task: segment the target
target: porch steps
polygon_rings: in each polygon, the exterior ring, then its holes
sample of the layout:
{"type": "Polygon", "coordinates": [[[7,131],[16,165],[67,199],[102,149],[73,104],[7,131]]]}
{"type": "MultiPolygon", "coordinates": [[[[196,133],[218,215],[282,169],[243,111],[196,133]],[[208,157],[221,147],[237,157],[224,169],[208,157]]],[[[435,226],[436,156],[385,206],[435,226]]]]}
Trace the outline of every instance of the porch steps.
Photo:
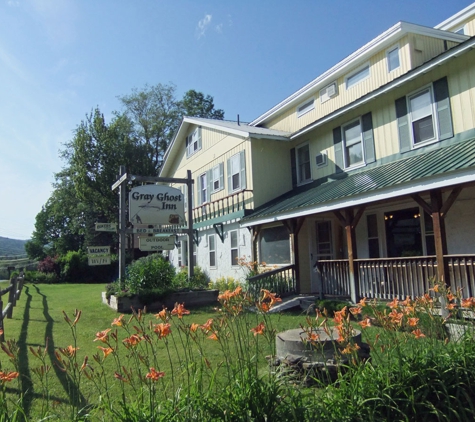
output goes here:
{"type": "Polygon", "coordinates": [[[270,309],[269,313],[277,313],[294,308],[300,307],[302,300],[316,300],[318,296],[304,295],[295,295],[282,298],[282,302],[280,302],[270,309]]]}

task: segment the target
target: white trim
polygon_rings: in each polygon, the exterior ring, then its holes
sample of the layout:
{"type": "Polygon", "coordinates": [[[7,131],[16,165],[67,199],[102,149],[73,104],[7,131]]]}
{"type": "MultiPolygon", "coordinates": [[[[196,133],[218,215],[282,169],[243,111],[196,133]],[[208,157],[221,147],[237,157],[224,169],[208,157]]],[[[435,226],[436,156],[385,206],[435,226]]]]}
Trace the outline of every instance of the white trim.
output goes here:
{"type": "Polygon", "coordinates": [[[364,81],[365,80],[371,77],[371,66],[369,62],[370,61],[368,61],[351,72],[347,75],[345,77],[345,84],[346,90],[348,90],[364,81]],[[355,77],[360,75],[361,74],[366,73],[367,70],[367,75],[360,79],[355,82],[351,82],[350,86],[349,83],[350,79],[355,78],[355,77]]]}
{"type": "Polygon", "coordinates": [[[295,147],[295,158],[296,162],[297,180],[297,186],[305,185],[306,184],[312,181],[313,181],[312,174],[312,166],[310,150],[310,145],[309,141],[307,141],[295,147]],[[310,178],[304,180],[300,180],[300,165],[298,151],[303,148],[307,146],[308,147],[309,161],[308,160],[310,171],[310,178]]]}
{"type": "Polygon", "coordinates": [[[314,205],[298,210],[288,211],[277,216],[270,216],[243,223],[240,227],[250,227],[256,225],[285,220],[289,218],[294,218],[327,212],[337,210],[342,208],[359,206],[374,202],[390,199],[401,196],[405,196],[424,191],[452,186],[465,183],[475,182],[475,172],[470,168],[459,172],[451,178],[447,178],[447,174],[441,174],[434,177],[429,181],[420,181],[416,183],[409,184],[407,183],[396,186],[392,186],[373,192],[352,196],[346,199],[333,201],[322,205],[314,205]]]}
{"type": "Polygon", "coordinates": [[[456,57],[465,53],[470,50],[475,48],[475,37],[473,40],[459,48],[455,47],[447,51],[437,58],[430,61],[405,75],[401,76],[385,85],[369,93],[363,97],[346,106],[342,107],[334,112],[324,117],[310,125],[294,133],[290,136],[290,140],[292,140],[348,112],[372,100],[377,97],[403,85],[407,82],[414,79],[422,74],[427,73],[434,68],[439,66],[453,57],[456,57]]]}
{"type": "Polygon", "coordinates": [[[285,99],[257,118],[248,124],[251,126],[256,126],[265,122],[284,110],[294,106],[304,98],[319,90],[347,72],[351,69],[367,61],[376,52],[388,47],[396,42],[401,38],[408,33],[417,34],[459,43],[468,40],[468,36],[462,35],[405,22],[399,22],[344,59],[293,94],[285,99]]]}
{"type": "Polygon", "coordinates": [[[445,20],[434,27],[436,29],[444,30],[448,30],[448,28],[452,28],[457,26],[457,25],[475,15],[475,3],[473,3],[468,6],[445,20]]]}
{"type": "Polygon", "coordinates": [[[408,112],[408,120],[409,128],[411,139],[411,148],[415,149],[435,143],[439,141],[438,124],[438,119],[433,89],[433,84],[428,84],[406,95],[407,108],[408,112]],[[430,101],[432,113],[432,123],[433,127],[434,135],[433,139],[416,143],[414,137],[413,120],[412,116],[411,99],[423,93],[424,91],[428,91],[430,97],[430,101]]]}
{"type": "Polygon", "coordinates": [[[358,117],[347,122],[341,125],[340,130],[341,130],[342,148],[343,157],[344,169],[352,170],[366,165],[363,139],[362,122],[361,117],[358,117]],[[362,161],[352,165],[347,164],[347,156],[346,152],[347,148],[347,141],[345,137],[345,128],[353,124],[354,122],[358,122],[359,128],[359,134],[360,140],[359,142],[361,146],[362,154],[362,161]]]}

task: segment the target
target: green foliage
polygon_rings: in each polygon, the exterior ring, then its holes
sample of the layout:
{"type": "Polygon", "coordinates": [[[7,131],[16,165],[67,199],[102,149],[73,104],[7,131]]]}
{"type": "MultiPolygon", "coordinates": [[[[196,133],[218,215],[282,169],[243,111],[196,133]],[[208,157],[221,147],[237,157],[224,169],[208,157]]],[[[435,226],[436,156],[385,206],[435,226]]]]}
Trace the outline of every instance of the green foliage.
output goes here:
{"type": "Polygon", "coordinates": [[[328,316],[329,317],[333,317],[335,312],[337,311],[341,311],[345,306],[349,306],[349,302],[347,301],[335,300],[325,299],[323,300],[317,300],[315,303],[316,308],[318,308],[322,314],[325,310],[328,316]]]}
{"type": "Polygon", "coordinates": [[[158,290],[169,291],[173,286],[175,271],[174,267],[161,254],[152,254],[137,260],[131,264],[126,269],[125,287],[131,294],[137,294],[144,290],[158,290]]]}
{"type": "Polygon", "coordinates": [[[42,284],[54,284],[59,283],[60,280],[57,274],[53,272],[51,273],[46,273],[38,271],[26,271],[25,274],[25,282],[31,283],[42,284]]]}
{"type": "Polygon", "coordinates": [[[193,276],[190,280],[188,277],[188,267],[181,267],[179,271],[176,275],[174,280],[174,284],[177,289],[204,289],[208,288],[209,282],[209,278],[202,268],[198,266],[194,266],[194,272],[193,276]]]}
{"type": "Polygon", "coordinates": [[[209,283],[209,288],[212,289],[216,289],[220,291],[218,292],[232,291],[236,289],[236,288],[242,284],[239,281],[232,277],[227,277],[223,276],[212,282],[209,283]]]}
{"type": "Polygon", "coordinates": [[[70,283],[73,282],[84,282],[87,278],[88,274],[88,259],[86,254],[82,252],[78,251],[69,251],[64,256],[59,257],[57,261],[60,269],[60,279],[64,282],[70,283]]]}

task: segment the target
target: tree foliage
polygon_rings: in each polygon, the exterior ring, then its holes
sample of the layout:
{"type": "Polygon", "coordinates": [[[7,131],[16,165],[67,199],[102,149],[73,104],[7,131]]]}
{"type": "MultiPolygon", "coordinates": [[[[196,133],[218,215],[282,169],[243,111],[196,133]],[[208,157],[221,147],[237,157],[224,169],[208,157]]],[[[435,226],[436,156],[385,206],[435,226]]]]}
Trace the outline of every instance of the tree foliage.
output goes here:
{"type": "Polygon", "coordinates": [[[119,167],[123,164],[129,174],[153,176],[158,173],[166,149],[179,126],[184,115],[223,119],[224,111],[215,109],[212,97],[193,90],[188,91],[182,100],[176,100],[176,89],[174,85],[157,84],[140,90],[134,89],[130,95],[119,97],[124,107],[123,111],[114,113],[110,123],[106,122],[99,108],[94,109],[74,130],[72,139],[65,143],[60,155],[65,164],[62,170],[55,174],[54,189],[50,197],[36,217],[35,228],[30,241],[24,246],[30,258],[43,259],[48,255],[63,255],[70,251],[84,251],[88,245],[110,245],[113,251],[117,244],[116,234],[95,231],[95,222],[118,222],[118,191],[112,191],[111,187],[118,177],[119,167]]]}

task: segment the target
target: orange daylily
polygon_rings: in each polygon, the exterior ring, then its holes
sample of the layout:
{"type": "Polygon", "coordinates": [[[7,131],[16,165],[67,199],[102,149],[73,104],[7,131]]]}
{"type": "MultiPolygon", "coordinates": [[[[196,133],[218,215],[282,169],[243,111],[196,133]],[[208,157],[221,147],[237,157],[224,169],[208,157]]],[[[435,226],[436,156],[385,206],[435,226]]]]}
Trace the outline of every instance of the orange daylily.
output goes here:
{"type": "Polygon", "coordinates": [[[425,337],[425,336],[420,329],[415,329],[417,330],[412,331],[412,333],[415,337],[417,339],[425,337]]]}
{"type": "Polygon", "coordinates": [[[365,297],[359,301],[359,305],[362,307],[368,306],[367,305],[367,298],[365,297]]]}
{"type": "Polygon", "coordinates": [[[157,381],[161,378],[165,376],[165,373],[156,371],[155,368],[151,367],[150,368],[150,372],[146,374],[146,378],[148,378],[152,380],[153,381],[157,381]]]}
{"type": "Polygon", "coordinates": [[[98,340],[104,343],[107,343],[108,341],[108,334],[111,329],[107,329],[100,332],[96,333],[96,338],[93,340],[96,341],[98,340]]]}
{"type": "Polygon", "coordinates": [[[367,318],[357,323],[363,328],[366,328],[371,326],[371,322],[370,318],[367,318]]]}
{"type": "Polygon", "coordinates": [[[356,344],[349,344],[340,352],[343,354],[351,354],[355,351],[359,350],[360,348],[360,346],[359,345],[355,343],[356,344]]]}
{"type": "Polygon", "coordinates": [[[176,315],[181,319],[183,315],[187,315],[190,314],[190,311],[185,309],[184,304],[185,303],[180,304],[176,303],[174,308],[171,312],[171,315],[176,315]]]}
{"type": "Polygon", "coordinates": [[[105,358],[111,353],[115,350],[114,349],[110,347],[106,348],[99,346],[97,347],[102,350],[104,354],[104,358],[105,358]]]}
{"type": "Polygon", "coordinates": [[[66,348],[59,348],[59,351],[65,356],[69,358],[73,357],[76,353],[77,350],[79,350],[79,348],[76,348],[71,345],[70,345],[66,348]]]}
{"type": "Polygon", "coordinates": [[[83,363],[80,369],[80,371],[82,371],[86,368],[88,360],[88,357],[87,354],[84,358],[83,363]]]}
{"type": "Polygon", "coordinates": [[[362,310],[362,308],[360,307],[353,307],[349,309],[352,314],[354,315],[361,314],[362,310]]]}
{"type": "Polygon", "coordinates": [[[213,319],[208,319],[208,321],[204,324],[200,326],[201,330],[206,333],[210,331],[213,323],[213,319]]]}
{"type": "Polygon", "coordinates": [[[408,325],[411,326],[417,326],[418,322],[419,322],[419,318],[411,317],[413,318],[408,318],[408,325]]]}
{"type": "Polygon", "coordinates": [[[124,345],[128,348],[131,347],[138,345],[138,343],[142,340],[140,336],[136,334],[132,334],[131,336],[123,340],[124,345]]]}
{"type": "Polygon", "coordinates": [[[307,340],[311,342],[315,342],[319,340],[320,335],[314,332],[310,332],[312,333],[307,333],[307,340]]]}
{"type": "Polygon", "coordinates": [[[395,309],[399,306],[399,302],[397,298],[394,298],[393,301],[391,301],[388,305],[391,309],[395,309]]]}
{"type": "Polygon", "coordinates": [[[475,298],[473,297],[469,297],[471,298],[463,299],[461,301],[461,306],[465,308],[475,308],[475,298]]]}
{"type": "Polygon", "coordinates": [[[218,337],[216,332],[213,332],[209,337],[208,335],[208,339],[218,341],[218,337]]]}
{"type": "Polygon", "coordinates": [[[159,323],[161,324],[156,324],[154,327],[154,331],[158,336],[160,339],[165,337],[169,335],[171,332],[171,325],[168,323],[159,323]]]}
{"type": "Polygon", "coordinates": [[[196,332],[199,327],[199,324],[195,323],[192,323],[190,326],[190,331],[192,332],[196,332]]]}
{"type": "Polygon", "coordinates": [[[261,335],[263,334],[265,329],[265,325],[264,322],[261,322],[258,326],[250,330],[250,331],[254,333],[254,337],[255,336],[259,334],[261,335]]]}
{"type": "Polygon", "coordinates": [[[167,308],[163,308],[162,311],[161,311],[154,315],[157,319],[159,318],[163,320],[164,322],[167,318],[167,313],[166,315],[167,308]]]}
{"type": "Polygon", "coordinates": [[[123,314],[121,315],[117,318],[115,318],[111,324],[113,326],[123,326],[123,324],[124,324],[122,320],[124,316],[123,314]]]}
{"type": "Polygon", "coordinates": [[[13,381],[11,380],[16,379],[19,375],[19,373],[17,372],[6,372],[0,371],[0,381],[3,382],[3,383],[13,381]]]}

